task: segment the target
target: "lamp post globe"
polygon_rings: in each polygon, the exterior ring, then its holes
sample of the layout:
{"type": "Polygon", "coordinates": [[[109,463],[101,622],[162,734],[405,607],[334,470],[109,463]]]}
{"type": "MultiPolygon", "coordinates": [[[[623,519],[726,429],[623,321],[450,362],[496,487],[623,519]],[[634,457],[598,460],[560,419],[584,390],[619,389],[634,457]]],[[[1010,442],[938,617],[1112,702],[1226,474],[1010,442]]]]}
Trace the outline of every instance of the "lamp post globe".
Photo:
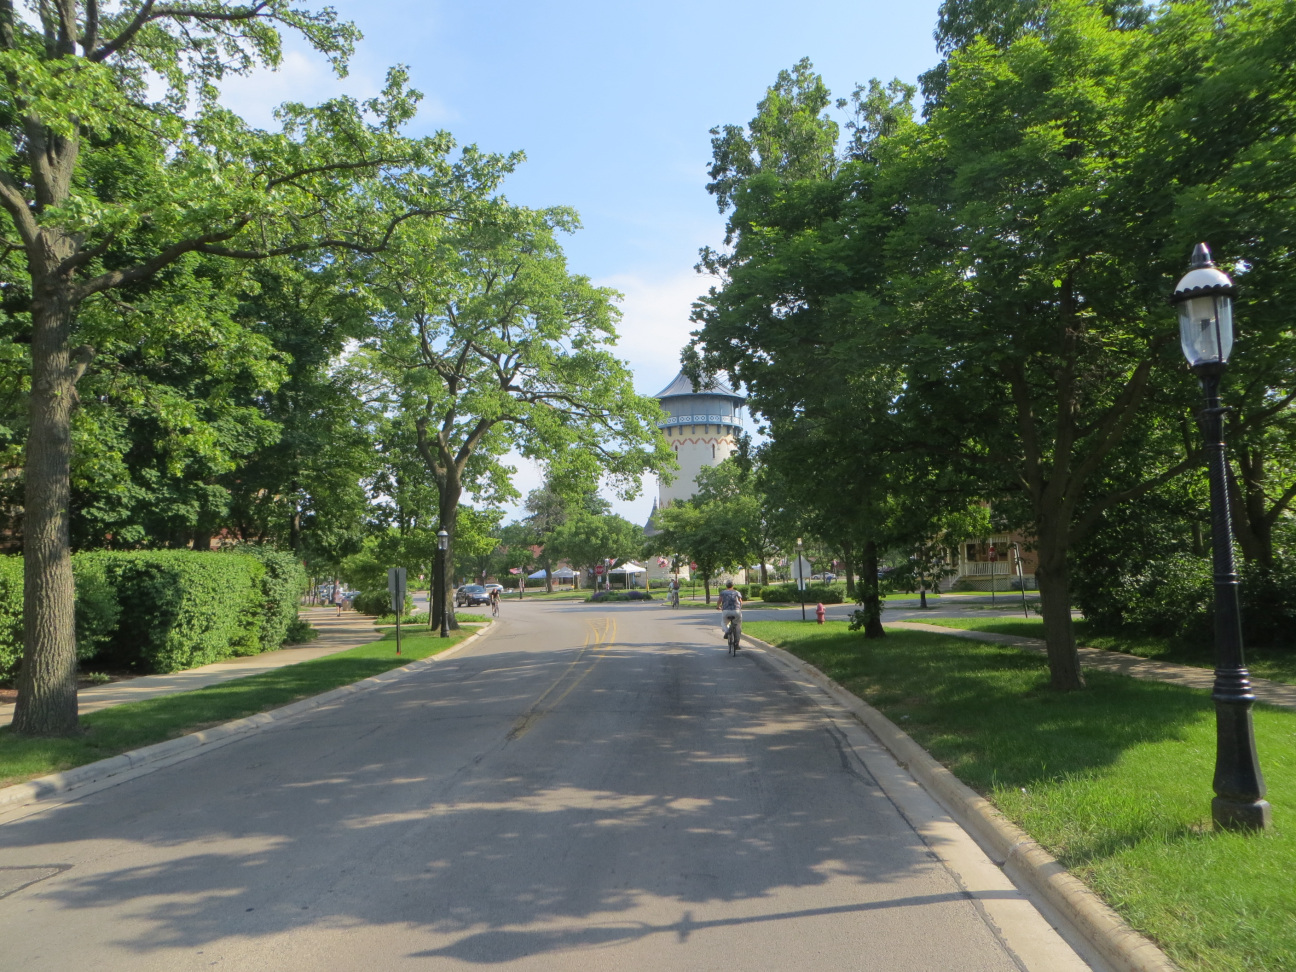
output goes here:
{"type": "Polygon", "coordinates": [[[1178,313],[1181,345],[1185,358],[1200,381],[1206,406],[1200,414],[1210,486],[1214,588],[1216,664],[1212,698],[1216,711],[1217,740],[1212,817],[1217,829],[1264,830],[1271,825],[1271,811],[1256,751],[1251,709],[1255,700],[1244,659],[1239,595],[1227,485],[1227,470],[1220,385],[1233,345],[1233,301],[1236,291],[1230,278],[1215,266],[1207,245],[1200,242],[1194,249],[1189,271],[1179,282],[1170,298],[1178,313]]]}
{"type": "Polygon", "coordinates": [[[1200,375],[1205,371],[1222,370],[1227,364],[1233,344],[1233,321],[1232,304],[1236,291],[1231,279],[1214,265],[1209,249],[1205,243],[1198,243],[1194,249],[1189,272],[1180,279],[1171,298],[1178,311],[1181,347],[1190,366],[1200,375]]]}
{"type": "Polygon", "coordinates": [[[436,600],[439,605],[440,629],[440,637],[448,637],[448,618],[451,606],[448,602],[446,578],[446,555],[449,537],[448,532],[443,528],[437,532],[437,595],[436,600]]]}

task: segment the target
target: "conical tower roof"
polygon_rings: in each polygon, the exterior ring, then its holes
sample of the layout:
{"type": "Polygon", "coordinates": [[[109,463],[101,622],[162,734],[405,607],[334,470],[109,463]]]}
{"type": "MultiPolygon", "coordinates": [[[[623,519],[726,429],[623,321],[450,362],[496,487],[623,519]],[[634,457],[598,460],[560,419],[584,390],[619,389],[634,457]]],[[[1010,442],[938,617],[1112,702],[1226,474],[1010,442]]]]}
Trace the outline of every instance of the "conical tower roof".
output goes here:
{"type": "Polygon", "coordinates": [[[696,395],[708,395],[728,398],[739,404],[745,402],[745,397],[737,393],[718,379],[714,379],[706,387],[697,387],[680,371],[667,387],[653,397],[661,400],[672,398],[696,395]]]}

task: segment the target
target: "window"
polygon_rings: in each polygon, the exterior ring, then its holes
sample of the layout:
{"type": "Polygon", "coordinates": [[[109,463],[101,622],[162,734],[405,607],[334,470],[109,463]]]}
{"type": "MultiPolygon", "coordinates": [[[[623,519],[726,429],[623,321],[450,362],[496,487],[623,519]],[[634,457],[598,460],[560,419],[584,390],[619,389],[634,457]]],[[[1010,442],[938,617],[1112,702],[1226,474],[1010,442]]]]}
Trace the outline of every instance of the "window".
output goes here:
{"type": "Polygon", "coordinates": [[[976,562],[978,558],[977,555],[978,545],[974,543],[968,543],[966,546],[966,561],[971,562],[976,562]]]}

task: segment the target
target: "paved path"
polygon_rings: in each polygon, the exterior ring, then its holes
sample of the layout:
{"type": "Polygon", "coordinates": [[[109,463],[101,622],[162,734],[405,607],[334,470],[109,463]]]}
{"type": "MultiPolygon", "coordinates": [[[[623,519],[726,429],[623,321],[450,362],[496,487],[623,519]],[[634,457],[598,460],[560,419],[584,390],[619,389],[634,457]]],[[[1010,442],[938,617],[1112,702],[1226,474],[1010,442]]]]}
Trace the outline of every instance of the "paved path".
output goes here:
{"type": "Polygon", "coordinates": [[[153,773],[80,795],[0,826],[0,969],[27,972],[89,968],[105,970],[445,970],[490,966],[505,970],[814,970],[818,972],[1078,972],[1086,968],[1016,889],[857,723],[759,650],[728,657],[711,614],[652,605],[511,604],[496,632],[450,659],[153,773]]]}
{"type": "MultiPolygon", "coordinates": [[[[1213,686],[1214,675],[1213,670],[1145,659],[1124,653],[1080,646],[1078,650],[1082,667],[1111,672],[1141,679],[1157,681],[1210,691],[1213,686]]],[[[1005,644],[1041,654],[1047,654],[1044,640],[991,632],[974,631],[916,622],[897,622],[887,619],[886,624],[899,627],[967,638],[980,641],[1005,644]]],[[[1253,690],[1258,700],[1276,706],[1296,709],[1296,685],[1252,677],[1253,690]]]]}
{"type": "MultiPolygon", "coordinates": [[[[320,631],[320,637],[309,643],[251,656],[233,658],[177,673],[145,676],[81,689],[78,693],[78,710],[82,715],[113,706],[188,691],[343,651],[377,639],[384,632],[374,629],[372,617],[346,612],[339,616],[333,608],[303,608],[299,614],[320,631]]],[[[14,704],[0,705],[0,725],[8,725],[12,720],[14,704]]]]}

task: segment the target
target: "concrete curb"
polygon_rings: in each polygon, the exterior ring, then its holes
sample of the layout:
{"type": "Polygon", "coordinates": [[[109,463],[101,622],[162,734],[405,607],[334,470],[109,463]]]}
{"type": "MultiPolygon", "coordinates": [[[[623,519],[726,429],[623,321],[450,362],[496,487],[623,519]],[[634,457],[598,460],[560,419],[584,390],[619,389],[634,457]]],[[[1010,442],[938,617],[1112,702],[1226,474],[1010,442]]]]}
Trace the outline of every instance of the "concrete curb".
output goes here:
{"type": "Polygon", "coordinates": [[[1016,825],[1010,822],[990,803],[961,781],[886,717],[813,666],[785,650],[745,634],[744,638],[817,684],[861,722],[976,841],[1015,883],[1025,887],[1071,924],[1073,930],[1117,972],[1180,972],[1179,968],[1153,943],[1128,925],[1092,891],[1016,825]]]}
{"type": "Polygon", "coordinates": [[[0,789],[0,809],[32,803],[64,793],[74,788],[114,777],[152,765],[156,768],[197,755],[198,751],[225,744],[301,714],[380,687],[422,670],[460,651],[475,641],[486,636],[496,625],[492,622],[443,652],[350,684],[273,709],[64,771],[0,789]]]}

